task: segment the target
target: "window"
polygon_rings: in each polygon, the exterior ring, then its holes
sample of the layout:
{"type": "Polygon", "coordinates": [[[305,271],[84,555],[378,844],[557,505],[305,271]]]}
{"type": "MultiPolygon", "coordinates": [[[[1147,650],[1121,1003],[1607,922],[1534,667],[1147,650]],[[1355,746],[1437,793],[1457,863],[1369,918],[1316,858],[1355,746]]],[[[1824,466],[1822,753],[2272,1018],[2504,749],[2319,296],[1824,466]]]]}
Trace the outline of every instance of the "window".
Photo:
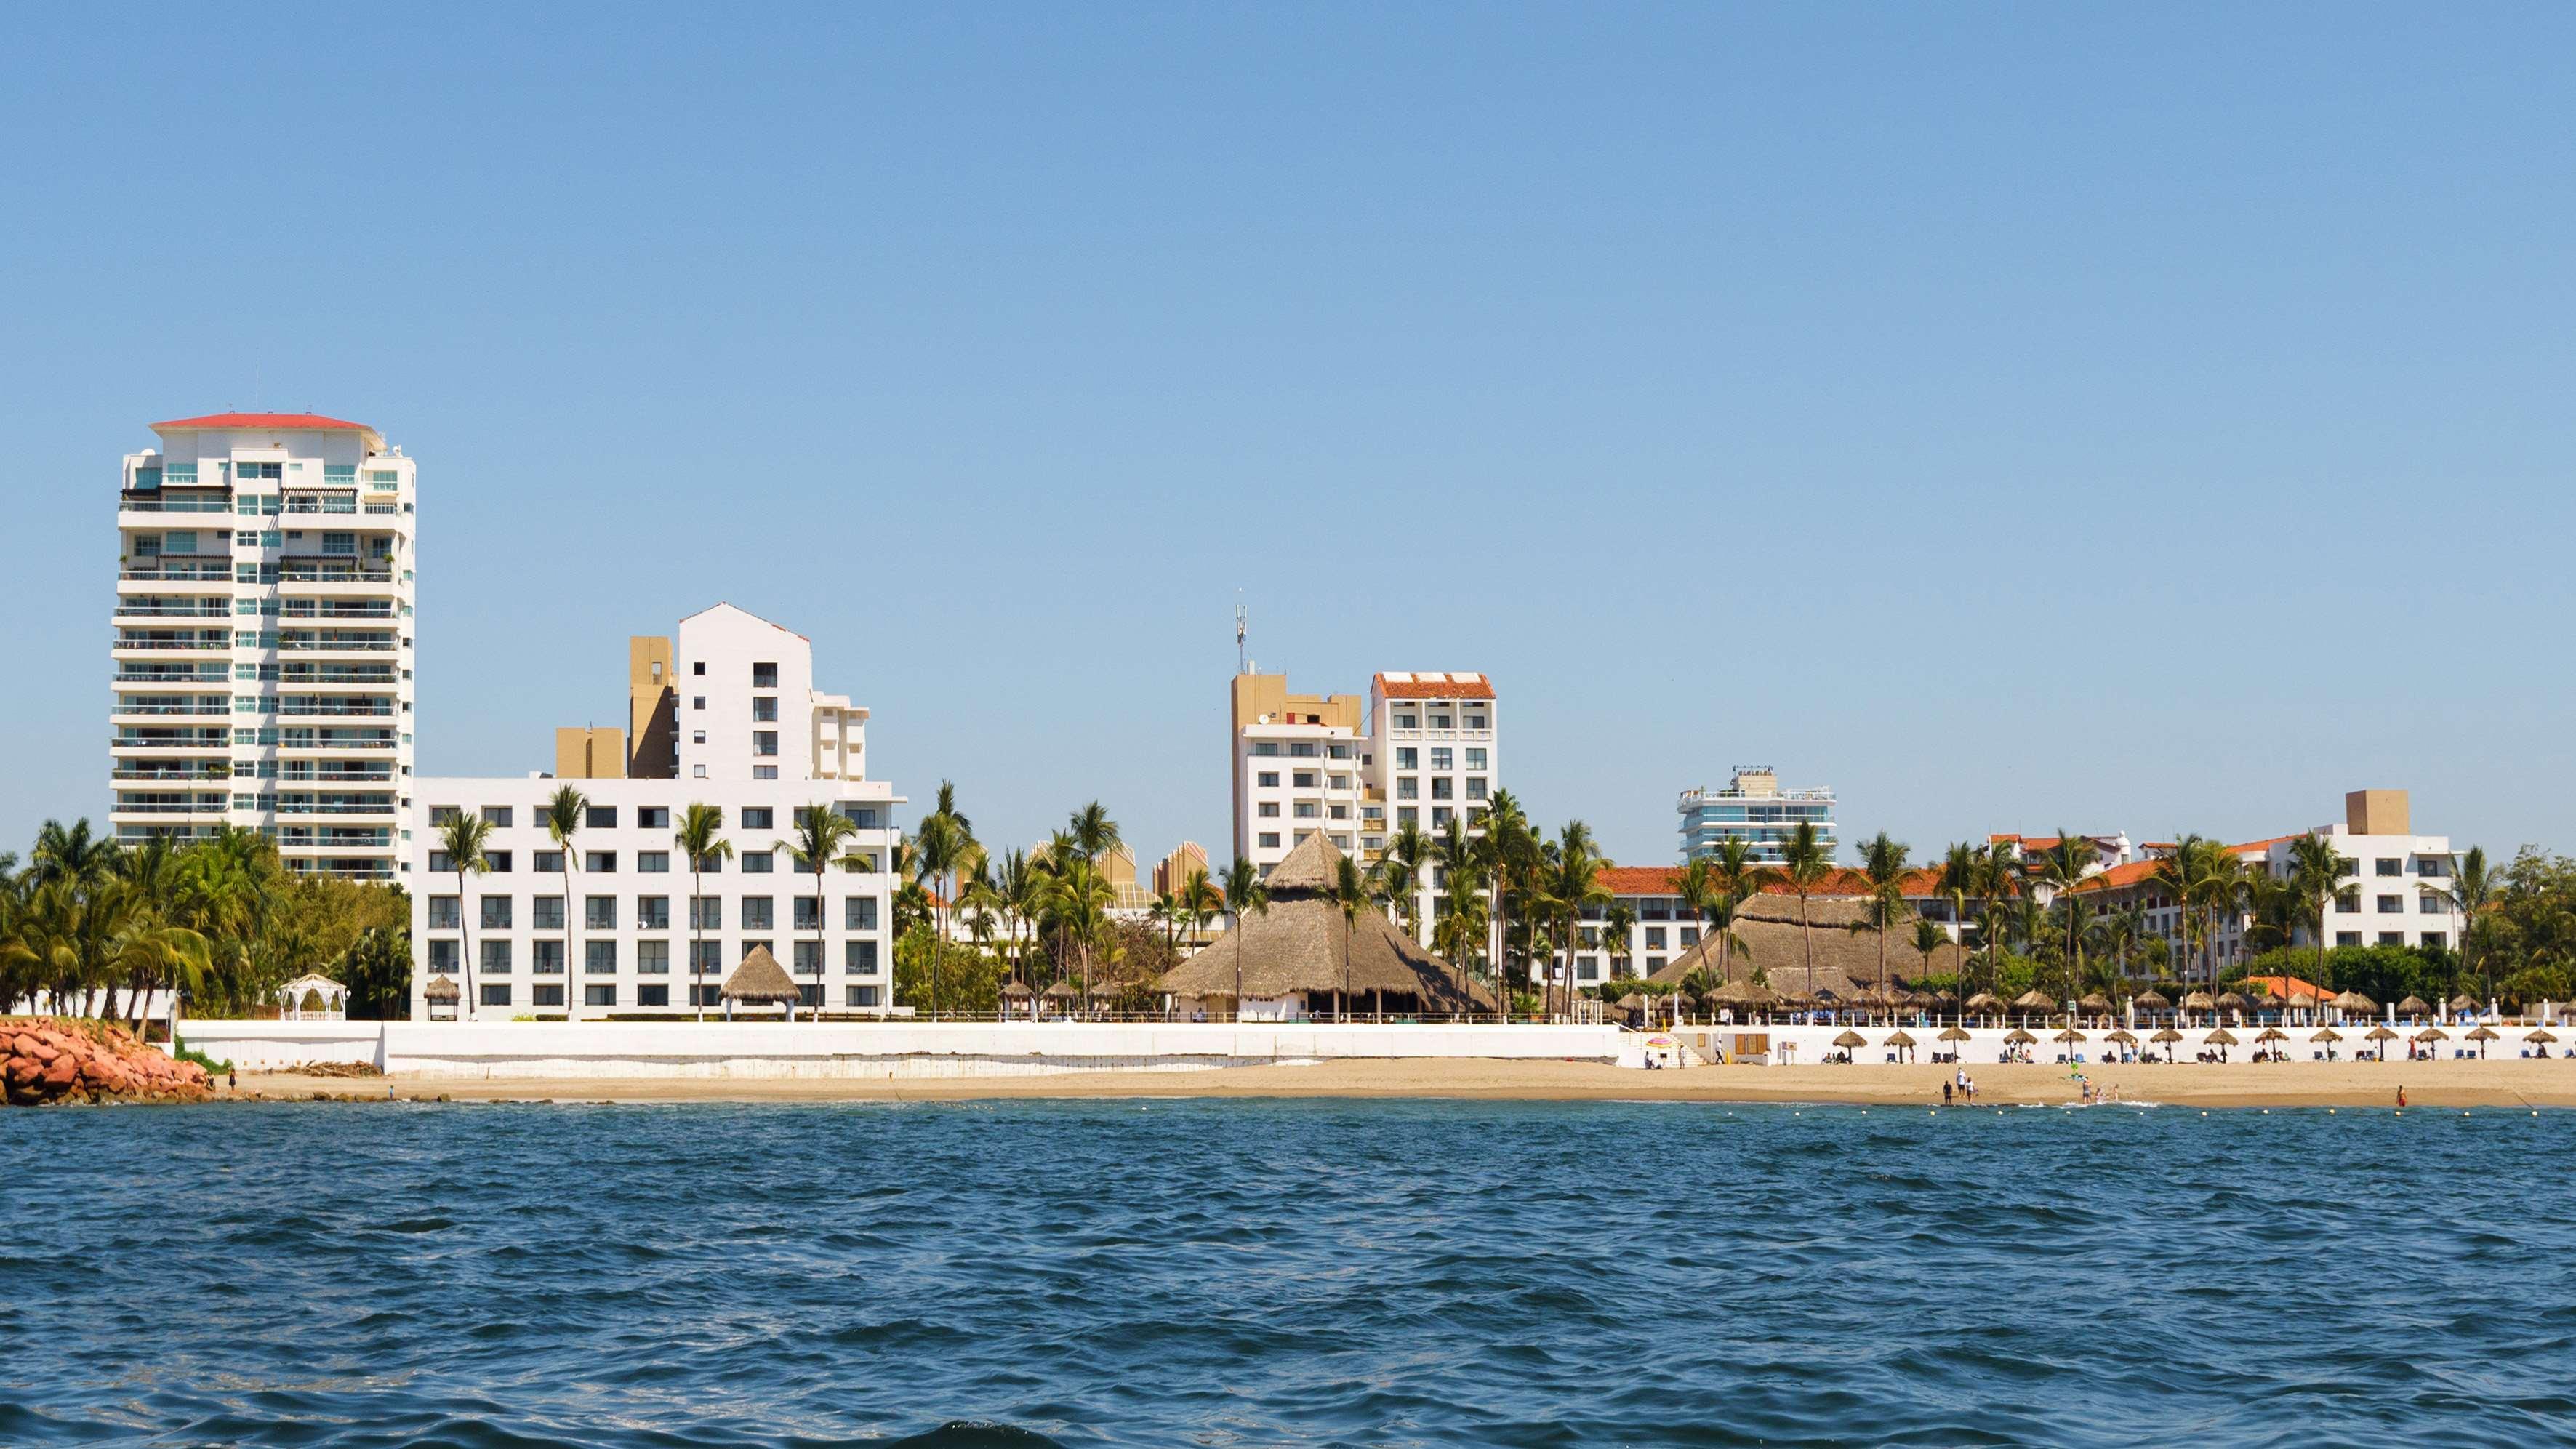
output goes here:
{"type": "Polygon", "coordinates": [[[692,930],[721,930],[723,923],[722,899],[718,897],[692,896],[689,925],[692,930]]]}
{"type": "Polygon", "coordinates": [[[429,812],[429,824],[433,827],[442,827],[451,823],[458,819],[460,814],[458,807],[433,805],[429,812]]]}
{"type": "Polygon", "coordinates": [[[871,896],[855,896],[845,898],[845,930],[874,930],[877,925],[877,899],[871,896]]]}
{"type": "Polygon", "coordinates": [[[481,896],[480,915],[480,926],[486,930],[497,930],[510,929],[512,922],[512,896],[481,896]]]}
{"type": "Polygon", "coordinates": [[[754,765],[753,770],[753,779],[758,780],[777,780],[778,776],[778,767],[774,765],[754,765]]]}
{"type": "Polygon", "coordinates": [[[871,985],[852,985],[845,988],[846,1006],[855,1009],[874,1009],[877,1005],[878,987],[871,985]]]}
{"type": "Polygon", "coordinates": [[[564,999],[564,990],[562,984],[537,984],[532,987],[532,1005],[539,1007],[562,1007],[564,999]]]}
{"type": "Polygon", "coordinates": [[[1465,715],[1465,728],[1472,730],[1483,730],[1487,728],[1487,716],[1481,712],[1470,712],[1465,715]]]}
{"type": "Polygon", "coordinates": [[[1482,776],[1469,776],[1466,781],[1466,799],[1473,801],[1481,801],[1487,799],[1487,779],[1482,776]]]}
{"type": "Polygon", "coordinates": [[[1339,803],[1330,805],[1329,818],[1336,820],[1348,820],[1350,816],[1350,809],[1348,805],[1339,803]]]}
{"type": "Polygon", "coordinates": [[[1453,812],[1449,807],[1441,806],[1433,806],[1431,813],[1431,826],[1434,830],[1445,828],[1453,816],[1453,812]]]}
{"type": "Polygon", "coordinates": [[[1420,798],[1418,777],[1406,775],[1397,777],[1397,799],[1402,800],[1414,800],[1420,798]]]}
{"type": "Polygon", "coordinates": [[[1396,768],[1400,771],[1410,771],[1419,768],[1419,750],[1413,747],[1399,747],[1396,751],[1396,768]]]}
{"type": "Polygon", "coordinates": [[[2417,859],[2417,875],[2428,878],[2445,878],[2450,874],[2448,861],[2442,856],[2424,856],[2417,859]]]}
{"type": "Polygon", "coordinates": [[[1257,818],[1274,819],[1279,817],[1279,803],[1274,801],[1264,801],[1257,805],[1257,818]]]}
{"type": "Polygon", "coordinates": [[[507,974],[511,969],[512,943],[506,940],[487,940],[480,943],[481,969],[485,974],[507,974]]]}
{"type": "Polygon", "coordinates": [[[692,696],[692,709],[702,711],[706,706],[706,697],[702,695],[692,696]]]}
{"type": "Polygon", "coordinates": [[[459,928],[461,916],[460,898],[455,896],[431,896],[427,903],[427,927],[433,930],[453,930],[459,928]]]}
{"type": "Polygon", "coordinates": [[[1677,932],[1678,938],[1678,944],[1684,947],[1690,947],[1698,944],[1700,935],[1699,928],[1695,926],[1681,927],[1677,932]]]}
{"type": "Polygon", "coordinates": [[[773,689],[778,687],[778,676],[777,665],[773,662],[767,663],[755,662],[752,666],[752,687],[759,689],[773,689]]]}
{"type": "Polygon", "coordinates": [[[617,807],[610,805],[590,805],[585,810],[584,823],[587,828],[598,829],[612,829],[617,827],[618,821],[617,807]]]}
{"type": "Polygon", "coordinates": [[[697,661],[692,663],[692,672],[693,676],[704,676],[706,671],[705,664],[703,661],[697,661]]]}
{"type": "Polygon", "coordinates": [[[665,851],[642,851],[637,854],[637,873],[668,873],[670,868],[670,853],[665,851]]]}
{"type": "Polygon", "coordinates": [[[774,898],[765,896],[746,896],[740,902],[742,928],[750,930],[765,930],[774,928],[774,898]]]}
{"type": "Polygon", "coordinates": [[[532,929],[560,931],[564,928],[565,913],[563,896],[539,896],[532,899],[533,914],[532,929]]]}
{"type": "MultiPolygon", "coordinates": [[[[692,743],[701,746],[706,745],[706,732],[702,730],[694,730],[692,734],[692,743]]],[[[704,766],[700,766],[701,772],[704,766]]]]}
{"type": "Polygon", "coordinates": [[[670,819],[668,807],[638,807],[636,814],[636,825],[638,829],[659,830],[666,830],[670,828],[670,819]]]}
{"type": "Polygon", "coordinates": [[[1306,820],[1318,818],[1318,808],[1316,803],[1311,801],[1299,801],[1294,804],[1294,816],[1299,819],[1306,820]]]}
{"type": "Polygon", "coordinates": [[[506,851],[486,851],[484,856],[487,873],[498,874],[510,873],[513,853],[506,851]]]}
{"type": "Polygon", "coordinates": [[[791,971],[797,975],[820,975],[822,971],[822,943],[813,940],[799,939],[792,943],[792,958],[791,971]]]}
{"type": "Polygon", "coordinates": [[[617,942],[613,939],[584,941],[585,974],[597,975],[602,974],[613,975],[617,969],[617,942]]]}
{"type": "Polygon", "coordinates": [[[1292,787],[1299,789],[1313,789],[1318,787],[1318,772],[1309,770],[1292,772],[1292,787]]]}
{"type": "Polygon", "coordinates": [[[1258,835],[1257,840],[1258,845],[1265,848],[1276,848],[1280,843],[1280,835],[1276,832],[1263,832],[1258,835]]]}
{"type": "Polygon", "coordinates": [[[1453,768],[1453,751],[1447,747],[1435,747],[1430,750],[1430,768],[1435,771],[1447,771],[1453,768]]]}
{"type": "Polygon", "coordinates": [[[875,975],[878,969],[877,943],[871,940],[845,942],[845,973],[852,975],[875,975]]]}
{"type": "Polygon", "coordinates": [[[670,946],[667,940],[646,940],[637,943],[637,969],[640,975],[667,975],[670,969],[670,946]]]}
{"type": "Polygon", "coordinates": [[[428,943],[428,963],[432,974],[456,975],[458,969],[459,949],[458,942],[450,940],[433,940],[428,943]]]}
{"type": "Polygon", "coordinates": [[[669,1004],[669,986],[665,984],[646,984],[638,986],[636,1004],[640,1008],[666,1008],[669,1004]]]}
{"type": "Polygon", "coordinates": [[[1488,751],[1481,747],[1472,747],[1464,750],[1465,768],[1471,771],[1481,771],[1487,769],[1488,751]]]}
{"type": "Polygon", "coordinates": [[[1646,948],[1656,950],[1666,949],[1667,944],[1667,927],[1649,927],[1644,930],[1646,948]]]}
{"type": "Polygon", "coordinates": [[[1316,743],[1309,741],[1299,741],[1290,743],[1288,753],[1291,758],[1315,758],[1318,754],[1316,743]]]}
{"type": "Polygon", "coordinates": [[[691,869],[700,874],[721,874],[727,857],[712,854],[691,863],[691,869]]]}
{"type": "Polygon", "coordinates": [[[585,930],[603,931],[616,929],[616,900],[615,896],[592,895],[585,898],[585,930]]]}
{"type": "Polygon", "coordinates": [[[2404,872],[2404,858],[2378,858],[2375,863],[2376,874],[2381,877],[2392,877],[2401,876],[2404,872]]]}
{"type": "Polygon", "coordinates": [[[506,1007],[512,1005],[511,988],[507,983],[483,983],[477,988],[480,1005],[506,1007]]]}
{"type": "Polygon", "coordinates": [[[707,768],[705,764],[699,763],[692,766],[692,777],[702,779],[707,778],[707,768]]]}
{"type": "Polygon", "coordinates": [[[2406,944],[2403,931],[2383,931],[2378,934],[2378,944],[2385,946],[2402,946],[2406,944]]]}
{"type": "Polygon", "coordinates": [[[1431,789],[1431,799],[1436,800],[1447,800],[1455,798],[1454,789],[1454,780],[1447,776],[1435,776],[1430,779],[1431,789]]]}
{"type": "Polygon", "coordinates": [[[592,851],[584,853],[584,871],[599,873],[615,873],[617,868],[617,854],[612,851],[592,851]]]}
{"type": "Polygon", "coordinates": [[[561,874],[564,869],[564,853],[559,850],[538,850],[533,853],[532,868],[539,873],[548,874],[561,874]]]}
{"type": "Polygon", "coordinates": [[[666,896],[639,896],[636,905],[636,928],[643,930],[665,930],[669,928],[670,914],[670,898],[666,896]]]}
{"type": "Polygon", "coordinates": [[[2350,858],[2338,858],[2336,865],[2338,876],[2359,876],[2360,868],[2358,860],[2350,858]]]}
{"type": "Polygon", "coordinates": [[[778,718],[778,700],[773,696],[755,696],[752,701],[752,719],[756,722],[776,722],[778,718]]]}
{"type": "Polygon", "coordinates": [[[512,806],[483,806],[480,812],[481,820],[496,829],[506,829],[512,826],[514,811],[512,806]]]}
{"type": "Polygon", "coordinates": [[[564,973],[565,958],[563,941],[557,940],[539,940],[531,943],[531,969],[534,974],[545,975],[560,975],[564,973]]]}
{"type": "Polygon", "coordinates": [[[2358,946],[2362,944],[2362,933],[2355,931],[2343,931],[2336,934],[2335,945],[2339,947],[2350,946],[2358,946]]]}
{"type": "Polygon", "coordinates": [[[2375,910],[2380,913],[2402,913],[2405,908],[2402,895],[2384,894],[2375,897],[2375,910]]]}
{"type": "Polygon", "coordinates": [[[2433,932],[2429,931],[2423,933],[2421,937],[2421,946],[2430,949],[2440,949],[2445,947],[2447,942],[2447,935],[2443,932],[2433,932]]]}
{"type": "Polygon", "coordinates": [[[796,896],[792,902],[794,930],[813,931],[821,929],[821,902],[819,897],[809,896],[796,896]]]}
{"type": "Polygon", "coordinates": [[[2446,896],[2429,892],[2425,892],[2419,895],[2418,908],[2422,914],[2449,914],[2450,901],[2446,896]]]}
{"type": "Polygon", "coordinates": [[[1418,714],[1410,712],[1399,712],[1393,715],[1393,728],[1408,730],[1418,728],[1418,714]]]}
{"type": "MultiPolygon", "coordinates": [[[[691,941],[689,953],[693,975],[720,975],[724,968],[724,950],[722,941],[691,941]]],[[[717,986],[705,987],[707,1004],[717,1004],[719,999],[717,986]]]]}
{"type": "Polygon", "coordinates": [[[774,872],[775,856],[771,851],[745,851],[740,856],[743,874],[761,874],[774,872]]]}
{"type": "Polygon", "coordinates": [[[1257,757],[1276,757],[1281,753],[1277,742],[1254,742],[1251,749],[1251,754],[1257,757]]]}
{"type": "Polygon", "coordinates": [[[775,757],[779,754],[778,741],[778,731],[754,731],[753,736],[753,751],[756,757],[775,757]]]}
{"type": "Polygon", "coordinates": [[[1257,785],[1262,788],[1278,788],[1280,779],[1279,771],[1265,771],[1257,773],[1257,785]]]}
{"type": "Polygon", "coordinates": [[[1399,827],[1410,825],[1419,825],[1419,812],[1417,807],[1399,807],[1397,811],[1397,823],[1399,827]]]}
{"type": "Polygon", "coordinates": [[[2361,911],[2359,891],[2355,890],[2339,893],[2335,900],[2335,911],[2347,914],[2357,914],[2361,911]]]}
{"type": "Polygon", "coordinates": [[[768,830],[774,828],[774,810],[770,807],[744,807],[741,812],[741,827],[746,830],[768,830]]]}

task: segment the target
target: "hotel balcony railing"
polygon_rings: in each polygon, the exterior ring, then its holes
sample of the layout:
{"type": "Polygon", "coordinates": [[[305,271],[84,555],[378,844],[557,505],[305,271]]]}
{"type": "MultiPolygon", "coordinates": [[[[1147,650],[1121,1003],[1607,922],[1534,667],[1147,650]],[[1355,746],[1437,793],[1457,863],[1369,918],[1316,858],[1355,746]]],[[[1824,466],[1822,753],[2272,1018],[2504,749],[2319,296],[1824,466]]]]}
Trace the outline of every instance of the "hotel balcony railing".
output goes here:
{"type": "Polygon", "coordinates": [[[112,780],[148,783],[163,782],[174,784],[194,782],[227,780],[231,778],[231,768],[227,765],[221,768],[184,771],[149,769],[120,768],[112,771],[112,780]]]}
{"type": "Polygon", "coordinates": [[[112,748],[119,750],[158,749],[182,749],[197,750],[229,748],[232,742],[231,731],[226,730],[189,735],[175,731],[149,736],[120,734],[113,739],[112,748]]]}
{"type": "Polygon", "coordinates": [[[387,619],[394,617],[393,607],[389,602],[373,601],[337,601],[323,602],[306,600],[290,603],[282,612],[283,617],[290,619],[387,619]]]}
{"type": "Polygon", "coordinates": [[[296,583],[390,583],[394,577],[390,569],[329,568],[284,564],[279,569],[280,581],[296,583]]]}
{"type": "Polygon", "coordinates": [[[227,699],[218,703],[164,704],[140,704],[129,702],[118,703],[112,707],[112,713],[118,715],[151,716],[229,716],[232,712],[231,702],[227,699]]]}
{"type": "Polygon", "coordinates": [[[358,511],[355,499],[321,499],[289,497],[285,503],[283,512],[290,515],[335,514],[354,514],[358,511]]]}
{"type": "Polygon", "coordinates": [[[222,801],[198,804],[174,803],[135,803],[119,802],[111,805],[111,814],[126,815],[222,815],[230,809],[230,802],[227,798],[222,801]]]}
{"type": "Polygon", "coordinates": [[[282,668],[278,683],[316,685],[387,685],[396,681],[392,665],[298,665],[290,664],[282,668]]]}
{"type": "Polygon", "coordinates": [[[392,738],[368,739],[308,739],[289,737],[282,740],[278,748],[305,751],[367,751],[390,750],[397,744],[392,738]]]}
{"type": "Polygon", "coordinates": [[[391,828],[374,828],[325,827],[321,828],[284,828],[279,831],[279,846],[288,849],[337,849],[383,847],[391,845],[391,828]]]}
{"type": "Polygon", "coordinates": [[[396,514],[400,511],[398,505],[393,503],[367,503],[362,510],[367,514],[374,515],[391,515],[396,514]]]}
{"type": "Polygon", "coordinates": [[[277,712],[282,717],[389,717],[395,713],[393,705],[386,703],[329,703],[289,701],[281,704],[277,712]]]}
{"type": "Polygon", "coordinates": [[[394,879],[394,872],[391,866],[381,862],[305,861],[288,861],[289,869],[299,874],[320,875],[340,879],[364,881],[390,881],[394,879]]]}
{"type": "Polygon", "coordinates": [[[120,511],[132,513],[231,513],[234,505],[228,498],[167,497],[128,493],[120,499],[120,511]]]}
{"type": "Polygon", "coordinates": [[[277,646],[281,652],[321,652],[344,651],[390,652],[397,648],[396,640],[392,635],[318,639],[310,638],[282,638],[277,646]]]}
{"type": "Polygon", "coordinates": [[[353,772],[317,772],[307,768],[289,767],[280,771],[276,780],[281,784],[322,785],[347,785],[390,784],[393,778],[390,768],[377,771],[353,772]]]}
{"type": "Polygon", "coordinates": [[[183,563],[179,564],[139,564],[121,569],[119,577],[124,580],[147,581],[188,581],[231,582],[234,575],[229,563],[183,563]]]}
{"type": "Polygon", "coordinates": [[[203,618],[229,618],[232,611],[227,607],[208,607],[202,602],[192,601],[185,605],[160,603],[120,605],[114,612],[117,617],[203,618]]]}
{"type": "Polygon", "coordinates": [[[397,807],[391,800],[373,803],[319,802],[281,800],[273,808],[279,816],[334,815],[365,815],[369,816],[390,815],[396,813],[397,807]]]}
{"type": "Polygon", "coordinates": [[[229,650],[235,646],[228,630],[223,639],[167,639],[138,636],[118,635],[112,648],[130,651],[210,651],[229,650]]]}

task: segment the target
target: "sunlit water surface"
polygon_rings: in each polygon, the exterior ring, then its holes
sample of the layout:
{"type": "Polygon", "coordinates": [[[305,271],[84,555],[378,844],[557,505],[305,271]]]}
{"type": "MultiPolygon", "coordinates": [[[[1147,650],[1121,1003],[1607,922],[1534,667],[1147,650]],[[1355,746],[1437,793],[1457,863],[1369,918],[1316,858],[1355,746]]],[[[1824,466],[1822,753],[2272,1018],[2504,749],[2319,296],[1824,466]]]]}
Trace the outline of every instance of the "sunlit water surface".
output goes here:
{"type": "Polygon", "coordinates": [[[738,1106],[288,1105],[0,1113],[0,1443],[798,1445],[874,1439],[940,1444],[1375,1444],[2401,1442],[2531,1443],[2576,1437],[2576,1114],[2485,1112],[1919,1111],[1678,1105],[1132,1101],[738,1106]]]}

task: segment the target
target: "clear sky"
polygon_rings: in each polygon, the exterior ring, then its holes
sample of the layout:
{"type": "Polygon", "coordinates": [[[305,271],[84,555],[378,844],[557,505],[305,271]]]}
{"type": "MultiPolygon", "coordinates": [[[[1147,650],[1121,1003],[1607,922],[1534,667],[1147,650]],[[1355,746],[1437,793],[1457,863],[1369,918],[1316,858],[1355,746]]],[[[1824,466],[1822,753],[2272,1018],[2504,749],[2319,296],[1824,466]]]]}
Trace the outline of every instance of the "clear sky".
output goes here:
{"type": "Polygon", "coordinates": [[[2576,461],[2576,9],[2556,6],[1105,6],[564,8],[27,8],[0,53],[0,417],[14,448],[0,566],[10,612],[0,844],[20,848],[42,817],[104,814],[114,468],[154,419],[256,405],[367,420],[422,462],[418,759],[424,775],[544,768],[553,725],[621,717],[623,639],[727,599],[812,636],[820,684],[872,706],[871,762],[919,802],[946,776],[987,839],[1027,840],[1097,796],[1148,860],[1184,835],[1226,855],[1225,690],[1237,597],[1252,608],[1254,657],[1304,689],[1360,691],[1375,668],[1487,670],[1503,690],[1504,779],[1546,824],[1579,814],[1625,863],[1672,856],[1675,792],[1755,761],[1842,791],[1847,836],[1885,827],[1921,850],[2010,828],[2270,835],[2337,818],[2347,788],[2409,787],[2418,827],[2497,847],[2571,840],[2570,464],[2576,461]]]}

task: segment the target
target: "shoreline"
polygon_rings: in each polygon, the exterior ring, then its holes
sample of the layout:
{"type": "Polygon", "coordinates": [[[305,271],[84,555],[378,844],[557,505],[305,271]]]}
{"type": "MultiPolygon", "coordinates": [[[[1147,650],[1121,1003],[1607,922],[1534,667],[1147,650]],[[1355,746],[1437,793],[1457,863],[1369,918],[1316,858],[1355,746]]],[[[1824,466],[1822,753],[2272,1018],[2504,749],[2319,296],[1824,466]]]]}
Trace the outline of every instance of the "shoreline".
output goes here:
{"type": "MultiPolygon", "coordinates": [[[[1937,1065],[1713,1066],[1654,1072],[1579,1062],[1453,1058],[1449,1059],[1342,1059],[1306,1065],[1263,1065],[1180,1071],[1109,1070],[1030,1076],[882,1079],[806,1077],[490,1078],[345,1077],[243,1072],[238,1092],[217,1083],[216,1100],[309,1100],[318,1092],[336,1099],[645,1104],[1140,1099],[1408,1099],[1479,1101],[1666,1101],[1683,1103],[1941,1107],[1941,1085],[1955,1069],[1937,1065]]],[[[2412,1106],[2462,1108],[2576,1108],[2576,1062],[2512,1058],[2481,1061],[2094,1065],[2083,1069],[2097,1087],[2116,1088],[2125,1104],[2208,1108],[2392,1108],[2401,1082],[2412,1106]]],[[[2080,1088],[2065,1066],[1992,1064],[1969,1068],[1980,1106],[2075,1105],[2080,1088]]]]}

